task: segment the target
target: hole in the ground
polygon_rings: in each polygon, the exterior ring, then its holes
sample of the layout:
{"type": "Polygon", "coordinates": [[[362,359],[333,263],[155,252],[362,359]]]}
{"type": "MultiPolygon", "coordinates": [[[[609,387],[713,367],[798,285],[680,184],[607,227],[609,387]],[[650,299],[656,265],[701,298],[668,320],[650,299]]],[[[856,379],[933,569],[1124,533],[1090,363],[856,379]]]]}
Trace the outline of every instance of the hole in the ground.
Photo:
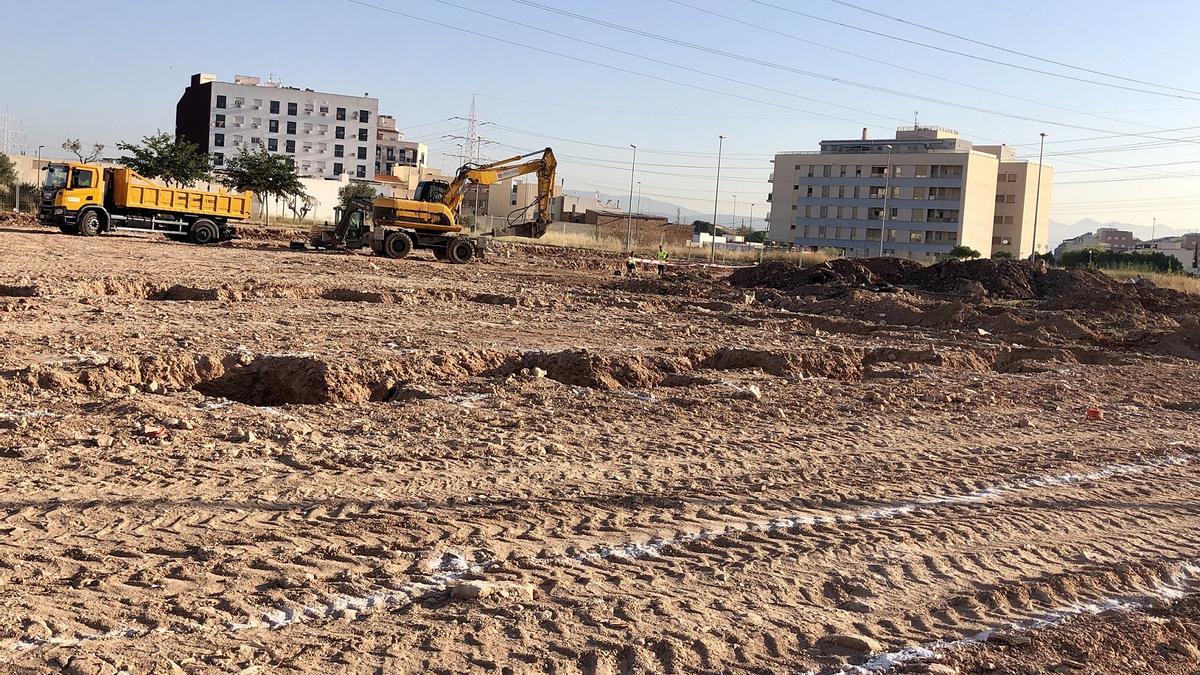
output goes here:
{"type": "Polygon", "coordinates": [[[393,302],[391,295],[386,293],[371,291],[362,291],[354,289],[338,288],[325,291],[321,294],[321,299],[343,302],[389,303],[393,302]]]}
{"type": "Polygon", "coordinates": [[[363,375],[344,368],[336,368],[318,359],[308,356],[279,355],[261,357],[249,364],[231,369],[219,377],[199,383],[194,388],[207,396],[225,398],[256,406],[273,406],[291,404],[319,404],[335,402],[363,402],[382,398],[373,395],[373,388],[365,384],[363,375]]]}
{"type": "Polygon", "coordinates": [[[213,301],[219,299],[219,289],[200,288],[177,284],[163,290],[148,292],[146,298],[153,301],[213,301]]]}
{"type": "Polygon", "coordinates": [[[34,286],[8,285],[0,285],[0,297],[34,297],[39,295],[37,288],[34,286]]]}

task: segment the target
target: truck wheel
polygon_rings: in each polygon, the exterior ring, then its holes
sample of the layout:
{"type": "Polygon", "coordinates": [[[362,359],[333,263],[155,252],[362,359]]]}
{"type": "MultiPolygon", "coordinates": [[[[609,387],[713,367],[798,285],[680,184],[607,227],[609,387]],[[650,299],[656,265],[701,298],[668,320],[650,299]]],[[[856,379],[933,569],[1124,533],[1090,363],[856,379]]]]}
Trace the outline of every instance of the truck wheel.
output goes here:
{"type": "Polygon", "coordinates": [[[96,236],[100,234],[100,229],[101,221],[95,210],[89,210],[80,216],[77,225],[78,233],[85,236],[96,236]]]}
{"type": "Polygon", "coordinates": [[[403,258],[410,254],[413,249],[413,243],[410,237],[406,233],[400,232],[393,232],[386,237],[383,244],[383,252],[386,257],[393,258],[403,258]]]}
{"type": "Polygon", "coordinates": [[[446,260],[451,263],[456,264],[465,264],[470,262],[475,257],[475,246],[470,240],[464,237],[455,237],[448,242],[445,250],[446,260]]]}
{"type": "Polygon", "coordinates": [[[201,219],[193,222],[189,230],[189,238],[193,243],[201,245],[212,243],[218,240],[220,234],[216,224],[209,220],[201,219]]]}

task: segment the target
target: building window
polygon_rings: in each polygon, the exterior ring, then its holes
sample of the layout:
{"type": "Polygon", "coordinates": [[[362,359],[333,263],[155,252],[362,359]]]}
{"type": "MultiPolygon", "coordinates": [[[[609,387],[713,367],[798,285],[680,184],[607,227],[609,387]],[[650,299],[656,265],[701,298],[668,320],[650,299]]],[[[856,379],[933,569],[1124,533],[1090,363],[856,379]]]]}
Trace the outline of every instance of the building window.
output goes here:
{"type": "Polygon", "coordinates": [[[367,159],[367,148],[363,147],[357,147],[357,159],[367,159]]]}
{"type": "Polygon", "coordinates": [[[251,137],[251,145],[256,146],[260,146],[262,145],[262,141],[261,137],[251,137]]]}
{"type": "Polygon", "coordinates": [[[278,133],[279,129],[279,120],[269,120],[268,124],[268,128],[270,133],[278,133]]]}
{"type": "Polygon", "coordinates": [[[295,153],[295,141],[290,139],[286,140],[285,147],[285,151],[288,153],[295,153]]]}
{"type": "Polygon", "coordinates": [[[226,124],[226,116],[223,114],[216,114],[214,121],[214,128],[225,128],[226,124]]]}
{"type": "Polygon", "coordinates": [[[269,109],[270,113],[275,114],[279,114],[280,110],[280,102],[276,100],[271,100],[269,109]]]}
{"type": "Polygon", "coordinates": [[[328,125],[324,124],[319,124],[317,127],[317,133],[321,135],[327,135],[329,131],[328,125]]]}
{"type": "Polygon", "coordinates": [[[927,178],[929,173],[929,165],[921,166],[923,165],[918,165],[915,169],[915,178],[927,178]]]}
{"type": "Polygon", "coordinates": [[[234,102],[234,108],[245,108],[245,97],[235,97],[234,102]]]}
{"type": "Polygon", "coordinates": [[[306,103],[304,109],[305,114],[310,116],[314,113],[315,107],[315,103],[306,103]]]}
{"type": "Polygon", "coordinates": [[[245,120],[244,116],[239,115],[234,117],[234,126],[239,127],[243,126],[245,120]]]}
{"type": "Polygon", "coordinates": [[[376,174],[377,174],[381,173],[381,166],[380,162],[376,161],[374,165],[374,169],[376,174]]]}
{"type": "Polygon", "coordinates": [[[365,165],[358,165],[356,169],[356,176],[359,178],[366,178],[366,169],[365,165]]]}
{"type": "Polygon", "coordinates": [[[275,153],[278,149],[278,143],[277,139],[271,138],[268,141],[268,150],[275,153]]]}
{"type": "Polygon", "coordinates": [[[297,126],[296,122],[292,121],[288,121],[286,124],[286,133],[290,135],[295,135],[297,130],[297,126]]]}
{"type": "Polygon", "coordinates": [[[333,175],[340,176],[343,172],[343,164],[335,162],[333,165],[333,175]]]}
{"type": "Polygon", "coordinates": [[[224,166],[224,153],[214,153],[213,158],[213,164],[216,166],[224,166]]]}
{"type": "Polygon", "coordinates": [[[364,142],[368,140],[368,130],[365,128],[360,128],[358,131],[358,140],[364,142]]]}
{"type": "Polygon", "coordinates": [[[218,134],[214,134],[214,146],[219,147],[223,147],[225,140],[225,135],[221,133],[216,133],[218,134]]]}
{"type": "Polygon", "coordinates": [[[809,185],[811,186],[807,186],[807,192],[806,196],[809,197],[813,197],[814,195],[814,186],[809,185]]]}
{"type": "Polygon", "coordinates": [[[346,121],[346,108],[338,107],[336,110],[335,119],[341,121],[346,121]]]}
{"type": "Polygon", "coordinates": [[[262,108],[263,100],[255,98],[252,101],[254,109],[259,110],[262,108]]]}
{"type": "Polygon", "coordinates": [[[345,126],[336,126],[335,129],[335,138],[340,139],[345,139],[345,126]]]}
{"type": "Polygon", "coordinates": [[[223,109],[227,107],[227,97],[224,95],[217,95],[216,98],[216,107],[223,109]]]}
{"type": "Polygon", "coordinates": [[[821,197],[826,198],[830,197],[830,192],[831,186],[827,185],[823,185],[821,189],[821,197]]]}
{"type": "Polygon", "coordinates": [[[287,107],[287,114],[290,116],[296,116],[298,113],[298,104],[295,102],[288,102],[287,107]]]}
{"type": "Polygon", "coordinates": [[[344,157],[344,146],[339,144],[334,144],[334,157],[344,157]]]}
{"type": "Polygon", "coordinates": [[[329,112],[329,105],[320,105],[319,108],[319,115],[328,117],[329,112]]]}
{"type": "Polygon", "coordinates": [[[814,177],[814,171],[815,167],[811,165],[810,164],[807,168],[807,177],[811,178],[814,177]]]}
{"type": "Polygon", "coordinates": [[[359,121],[364,124],[369,122],[370,118],[370,112],[367,110],[360,110],[359,117],[359,121]]]}

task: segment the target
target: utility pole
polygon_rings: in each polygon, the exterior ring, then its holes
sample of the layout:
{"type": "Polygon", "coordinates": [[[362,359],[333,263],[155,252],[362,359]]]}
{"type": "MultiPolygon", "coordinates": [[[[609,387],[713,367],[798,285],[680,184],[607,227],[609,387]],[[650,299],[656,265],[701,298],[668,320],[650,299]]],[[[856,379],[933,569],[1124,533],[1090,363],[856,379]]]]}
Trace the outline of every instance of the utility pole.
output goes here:
{"type": "Polygon", "coordinates": [[[724,135],[719,135],[719,143],[715,191],[714,200],[714,213],[712,225],[711,250],[710,256],[711,262],[715,262],[718,211],[719,199],[719,185],[721,164],[721,160],[723,148],[724,135]]]}
{"type": "Polygon", "coordinates": [[[636,162],[636,156],[637,146],[633,144],[629,144],[633,151],[631,167],[631,177],[629,201],[627,206],[628,210],[626,245],[627,252],[632,253],[632,227],[633,199],[635,182],[636,162]]]}
{"type": "Polygon", "coordinates": [[[1040,191],[1042,180],[1042,165],[1044,154],[1044,147],[1046,132],[1040,134],[1041,141],[1040,142],[1037,185],[1035,192],[1035,207],[1033,228],[1032,231],[1033,235],[1031,260],[1036,260],[1038,244],[1037,239],[1037,230],[1039,217],[1040,203],[1040,191]]]}
{"type": "Polygon", "coordinates": [[[1151,241],[1153,241],[1156,237],[1156,217],[1155,217],[1153,218],[1152,219],[1152,230],[1151,241]]]}
{"type": "Polygon", "coordinates": [[[880,250],[880,257],[884,257],[884,246],[886,239],[888,214],[888,202],[890,190],[890,179],[892,172],[893,146],[889,144],[886,147],[888,151],[888,159],[885,171],[885,187],[881,217],[880,250]]]}

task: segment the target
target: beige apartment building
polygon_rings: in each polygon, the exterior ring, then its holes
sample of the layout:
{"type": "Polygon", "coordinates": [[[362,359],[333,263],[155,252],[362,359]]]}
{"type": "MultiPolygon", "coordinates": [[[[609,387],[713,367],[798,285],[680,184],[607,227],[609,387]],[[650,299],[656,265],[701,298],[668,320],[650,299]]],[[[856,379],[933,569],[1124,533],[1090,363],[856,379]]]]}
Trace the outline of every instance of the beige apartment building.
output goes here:
{"type": "MultiPolygon", "coordinates": [[[[970,247],[987,256],[1002,250],[1016,256],[1028,255],[1033,247],[1033,204],[1037,165],[1018,161],[1006,146],[975,146],[952,130],[926,126],[899,128],[894,139],[860,139],[821,141],[820,151],[782,152],[775,155],[769,218],[769,240],[808,249],[833,249],[848,257],[890,255],[932,263],[960,244],[970,247]]],[[[1052,171],[1044,170],[1037,238],[1043,252],[1047,239],[1052,171]]]]}
{"type": "Polygon", "coordinates": [[[413,141],[406,141],[403,134],[398,130],[393,116],[380,114],[378,118],[378,125],[376,135],[376,153],[374,171],[376,175],[400,175],[404,172],[397,169],[412,168],[421,169],[425,167],[427,160],[427,146],[413,141]]]}

